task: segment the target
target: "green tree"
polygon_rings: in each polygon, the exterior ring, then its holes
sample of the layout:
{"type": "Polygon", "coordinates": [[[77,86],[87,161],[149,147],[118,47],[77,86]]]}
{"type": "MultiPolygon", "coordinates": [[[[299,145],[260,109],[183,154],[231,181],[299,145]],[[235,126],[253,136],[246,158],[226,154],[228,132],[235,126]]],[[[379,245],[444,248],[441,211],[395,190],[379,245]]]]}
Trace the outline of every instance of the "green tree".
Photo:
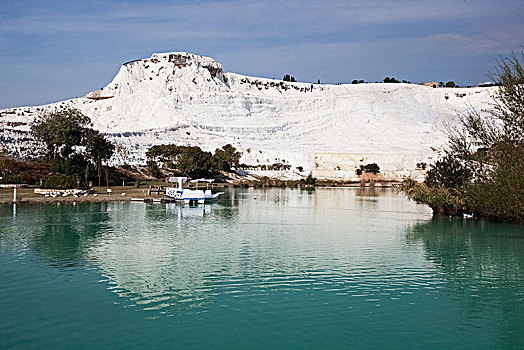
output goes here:
{"type": "Polygon", "coordinates": [[[380,172],[380,167],[375,163],[369,163],[371,164],[362,165],[356,170],[356,174],[359,176],[363,174],[364,173],[369,173],[376,174],[380,172]]]}
{"type": "Polygon", "coordinates": [[[91,119],[77,109],[66,109],[44,115],[34,120],[31,126],[31,133],[34,138],[45,146],[46,150],[46,158],[51,159],[63,158],[67,159],[74,151],[75,146],[81,145],[83,140],[85,128],[91,124],[91,119]]]}
{"type": "Polygon", "coordinates": [[[45,149],[45,153],[44,158],[49,165],[51,171],[71,175],[78,174],[82,172],[86,165],[86,160],[79,152],[79,147],[83,145],[86,128],[91,125],[90,119],[77,109],[66,109],[47,114],[35,119],[31,125],[31,133],[35,140],[43,145],[45,149]]]}
{"type": "Polygon", "coordinates": [[[449,88],[451,88],[455,87],[455,82],[453,81],[450,81],[446,82],[445,86],[449,88]]]}
{"type": "Polygon", "coordinates": [[[393,77],[389,78],[391,77],[388,77],[384,78],[383,82],[386,83],[399,83],[399,81],[395,78],[393,77]]]}
{"type": "Polygon", "coordinates": [[[222,149],[217,148],[213,156],[213,159],[215,166],[218,170],[222,170],[229,171],[233,167],[238,167],[239,163],[242,153],[236,150],[236,148],[230,144],[228,144],[224,146],[223,145],[222,149]]]}
{"type": "Polygon", "coordinates": [[[295,78],[289,74],[285,74],[283,78],[283,81],[294,82],[296,82],[295,78]]]}
{"type": "Polygon", "coordinates": [[[493,108],[483,113],[471,109],[460,116],[461,125],[450,132],[448,146],[442,159],[436,162],[422,185],[408,180],[404,185],[404,190],[409,198],[421,203],[429,204],[435,212],[448,215],[466,212],[505,221],[512,221],[524,223],[524,74],[524,68],[518,57],[514,54],[507,58],[501,58],[495,73],[491,77],[498,87],[497,95],[493,102],[493,108]]]}
{"type": "Polygon", "coordinates": [[[454,154],[447,153],[444,157],[436,161],[432,168],[427,173],[425,181],[428,186],[443,186],[449,188],[461,189],[468,185],[472,178],[472,173],[465,163],[453,155],[454,154]]]}
{"type": "Polygon", "coordinates": [[[146,156],[151,160],[164,163],[169,162],[175,167],[176,167],[179,158],[182,152],[186,146],[181,146],[173,144],[169,144],[167,145],[157,145],[152,147],[146,152],[146,156]]]}
{"type": "Polygon", "coordinates": [[[148,160],[146,164],[147,164],[148,170],[152,176],[158,179],[163,177],[163,173],[162,172],[158,167],[157,163],[155,161],[149,160],[148,160]]]}
{"type": "Polygon", "coordinates": [[[306,178],[301,180],[302,183],[306,185],[315,185],[316,181],[316,178],[312,175],[311,171],[306,178]]]}
{"type": "Polygon", "coordinates": [[[211,170],[213,164],[213,160],[211,152],[205,152],[201,150],[199,146],[185,146],[182,151],[180,155],[178,160],[177,169],[184,174],[192,178],[202,177],[209,174],[211,170]]]}
{"type": "Polygon", "coordinates": [[[127,161],[129,157],[130,153],[129,149],[122,143],[118,143],[116,146],[115,150],[122,162],[122,165],[126,166],[127,165],[127,161]]]}
{"type": "Polygon", "coordinates": [[[99,186],[101,185],[101,179],[103,162],[109,160],[112,156],[114,152],[115,146],[102,135],[98,131],[91,129],[85,129],[84,145],[86,150],[86,154],[89,159],[93,161],[97,169],[97,173],[99,186]]]}

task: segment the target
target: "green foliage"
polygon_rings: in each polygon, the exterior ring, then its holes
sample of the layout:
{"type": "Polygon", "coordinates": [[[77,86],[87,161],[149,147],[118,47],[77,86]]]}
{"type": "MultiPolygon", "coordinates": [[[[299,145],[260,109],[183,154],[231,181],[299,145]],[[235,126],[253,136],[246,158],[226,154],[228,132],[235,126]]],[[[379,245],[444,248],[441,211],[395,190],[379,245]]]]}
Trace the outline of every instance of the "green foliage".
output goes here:
{"type": "Polygon", "coordinates": [[[204,152],[199,146],[182,146],[171,144],[167,145],[158,145],[152,147],[145,153],[150,161],[160,162],[164,163],[164,167],[177,170],[184,175],[191,177],[199,177],[208,175],[215,170],[224,170],[229,171],[233,167],[239,167],[239,161],[241,157],[241,153],[232,145],[228,144],[219,149],[217,148],[214,155],[209,152],[204,152]]]}
{"type": "Polygon", "coordinates": [[[169,169],[175,169],[176,167],[174,163],[172,163],[174,162],[169,160],[164,163],[164,168],[169,169]]]}
{"type": "Polygon", "coordinates": [[[472,179],[473,174],[469,168],[459,159],[450,154],[446,154],[444,157],[437,161],[427,173],[425,181],[426,184],[431,187],[442,187],[458,189],[464,188],[472,179]]]}
{"type": "Polygon", "coordinates": [[[294,82],[296,82],[295,78],[289,74],[285,74],[283,78],[283,81],[294,82]]]}
{"type": "Polygon", "coordinates": [[[375,163],[369,163],[371,164],[362,165],[355,171],[356,175],[360,176],[361,175],[364,173],[369,173],[376,174],[380,172],[380,167],[375,163]]]}
{"type": "Polygon", "coordinates": [[[88,163],[82,154],[77,153],[73,153],[67,158],[58,157],[53,159],[47,158],[46,161],[49,167],[49,169],[52,173],[68,175],[79,175],[83,173],[88,163]]]}
{"type": "Polygon", "coordinates": [[[316,178],[314,177],[313,176],[311,172],[310,172],[306,178],[301,180],[301,182],[305,185],[315,185],[316,181],[316,178]]]}
{"type": "Polygon", "coordinates": [[[93,161],[96,166],[99,184],[100,186],[102,171],[102,165],[103,161],[109,160],[112,156],[115,148],[113,144],[110,142],[97,131],[92,129],[86,129],[84,137],[84,144],[86,151],[87,158],[93,161]]]}
{"type": "Polygon", "coordinates": [[[505,221],[518,222],[524,223],[524,143],[521,143],[516,146],[502,146],[502,149],[498,154],[496,165],[493,170],[484,180],[472,183],[468,189],[467,193],[469,201],[470,211],[482,216],[505,221]]]}
{"type": "Polygon", "coordinates": [[[62,158],[67,159],[74,151],[74,147],[82,144],[85,128],[91,124],[90,118],[84,115],[77,109],[66,109],[45,115],[36,119],[31,125],[31,134],[36,140],[44,144],[46,151],[46,159],[53,159],[62,158]]]}
{"type": "Polygon", "coordinates": [[[60,174],[56,174],[48,177],[43,181],[42,188],[51,189],[72,189],[77,188],[77,183],[79,179],[77,176],[66,175],[60,174]]]}
{"type": "Polygon", "coordinates": [[[5,170],[1,172],[0,173],[0,184],[19,184],[24,183],[24,182],[21,176],[17,174],[15,174],[9,170],[5,170]]]}
{"type": "Polygon", "coordinates": [[[186,146],[180,155],[177,166],[177,170],[186,175],[192,178],[196,178],[204,176],[209,174],[212,168],[213,164],[213,158],[211,152],[207,152],[203,151],[197,146],[186,146]]]}
{"type": "Polygon", "coordinates": [[[453,81],[448,81],[447,83],[446,81],[445,87],[451,88],[455,87],[455,82],[453,81]]]}
{"type": "Polygon", "coordinates": [[[434,213],[442,215],[458,215],[467,212],[466,198],[455,189],[442,186],[433,187],[429,186],[425,183],[418,183],[411,179],[407,179],[403,183],[400,190],[405,193],[407,197],[416,202],[422,204],[428,204],[434,213]]]}
{"type": "Polygon", "coordinates": [[[399,83],[399,81],[393,77],[387,77],[383,79],[384,83],[399,83]]]}
{"type": "Polygon", "coordinates": [[[439,214],[454,215],[466,212],[499,220],[524,223],[524,68],[514,53],[510,58],[500,59],[495,75],[490,76],[495,80],[498,87],[497,97],[494,101],[492,109],[483,114],[471,109],[461,116],[461,127],[453,129],[449,135],[448,147],[443,158],[436,162],[428,174],[424,184],[417,184],[413,182],[406,182],[403,188],[408,197],[422,203],[428,204],[439,214]]]}
{"type": "Polygon", "coordinates": [[[31,125],[31,135],[46,148],[44,159],[48,164],[51,172],[63,175],[85,175],[87,180],[89,173],[89,163],[91,160],[98,170],[98,177],[100,182],[102,167],[102,163],[108,160],[113,154],[115,146],[97,131],[90,128],[91,122],[90,118],[77,109],[65,109],[42,116],[36,119],[31,125]],[[82,147],[85,147],[85,152],[81,152],[82,147]]]}
{"type": "Polygon", "coordinates": [[[150,174],[154,177],[158,179],[163,177],[163,174],[159,168],[156,162],[151,160],[148,160],[146,164],[147,164],[148,170],[150,174]]]}
{"type": "Polygon", "coordinates": [[[48,166],[45,162],[39,161],[30,161],[32,162],[17,160],[15,158],[0,154],[0,176],[3,178],[0,183],[19,183],[32,184],[39,183],[39,180],[48,176],[50,171],[48,166]]]}
{"type": "Polygon", "coordinates": [[[124,165],[126,165],[130,152],[125,146],[123,143],[118,143],[116,146],[115,150],[117,154],[121,160],[121,164],[124,165]]]}
{"type": "Polygon", "coordinates": [[[179,157],[185,147],[189,146],[180,146],[172,144],[167,145],[157,145],[150,148],[146,153],[146,155],[149,159],[161,162],[171,161],[175,167],[179,157]]]}
{"type": "Polygon", "coordinates": [[[241,152],[238,152],[231,144],[227,144],[220,149],[217,148],[213,156],[213,162],[217,170],[222,170],[229,171],[233,167],[238,167],[241,156],[241,152]]]}

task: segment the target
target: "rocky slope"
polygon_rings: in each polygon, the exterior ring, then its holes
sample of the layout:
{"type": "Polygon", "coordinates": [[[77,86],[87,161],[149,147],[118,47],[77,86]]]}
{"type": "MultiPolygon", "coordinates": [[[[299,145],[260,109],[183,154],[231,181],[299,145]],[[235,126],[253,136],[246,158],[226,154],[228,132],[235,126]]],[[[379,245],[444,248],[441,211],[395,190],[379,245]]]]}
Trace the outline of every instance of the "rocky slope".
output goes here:
{"type": "Polygon", "coordinates": [[[410,84],[323,85],[304,83],[293,83],[223,72],[221,65],[210,58],[181,52],[153,54],[150,58],[132,61],[122,65],[118,73],[110,84],[83,97],[42,106],[11,108],[0,110],[1,141],[13,153],[20,157],[33,157],[36,151],[28,132],[31,121],[38,115],[66,107],[78,108],[92,119],[94,127],[106,134],[112,141],[125,144],[132,153],[130,161],[135,163],[144,162],[146,149],[155,144],[170,143],[198,145],[208,151],[229,143],[243,151],[242,162],[255,165],[277,163],[290,164],[293,171],[299,166],[321,177],[346,178],[353,177],[356,165],[377,162],[386,176],[402,176],[414,171],[416,162],[429,162],[436,153],[432,150],[442,146],[446,140],[444,124],[456,124],[458,114],[470,106],[480,110],[488,107],[495,90],[491,88],[433,88],[410,84]]]}

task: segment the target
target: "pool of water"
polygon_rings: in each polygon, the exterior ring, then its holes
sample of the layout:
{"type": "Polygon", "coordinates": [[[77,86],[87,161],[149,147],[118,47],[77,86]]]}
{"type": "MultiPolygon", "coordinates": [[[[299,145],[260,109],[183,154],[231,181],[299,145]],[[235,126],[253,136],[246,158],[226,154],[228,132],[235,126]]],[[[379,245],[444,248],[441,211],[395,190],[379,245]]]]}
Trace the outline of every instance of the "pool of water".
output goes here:
{"type": "Polygon", "coordinates": [[[524,227],[477,220],[433,219],[429,209],[408,201],[392,189],[319,189],[310,192],[287,189],[230,189],[217,204],[192,207],[175,204],[101,203],[0,206],[0,348],[68,349],[221,348],[226,349],[311,348],[350,348],[501,349],[524,348],[524,227]]]}

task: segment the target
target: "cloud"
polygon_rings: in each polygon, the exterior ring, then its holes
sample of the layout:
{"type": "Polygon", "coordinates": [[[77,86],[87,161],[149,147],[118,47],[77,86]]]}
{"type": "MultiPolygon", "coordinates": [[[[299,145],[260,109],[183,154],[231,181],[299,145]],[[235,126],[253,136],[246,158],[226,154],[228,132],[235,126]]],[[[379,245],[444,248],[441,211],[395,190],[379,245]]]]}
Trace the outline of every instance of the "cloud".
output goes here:
{"type": "MultiPolygon", "coordinates": [[[[491,67],[486,62],[512,50],[519,50],[524,26],[521,16],[524,11],[524,2],[515,0],[387,0],[322,0],[253,1],[249,0],[197,1],[101,1],[20,0],[15,2],[0,2],[0,73],[3,78],[0,94],[12,83],[5,78],[14,65],[23,63],[50,74],[58,67],[81,69],[94,60],[100,62],[98,70],[90,72],[78,84],[106,82],[119,63],[148,56],[153,52],[188,51],[214,57],[222,62],[227,70],[252,75],[277,77],[283,72],[298,73],[303,79],[314,81],[319,77],[334,82],[344,80],[344,76],[378,80],[384,72],[399,72],[409,79],[416,79],[426,69],[433,76],[436,64],[442,69],[450,67],[466,72],[461,78],[474,81],[491,67]]],[[[31,85],[30,77],[24,77],[26,84],[31,85]]]]}
{"type": "Polygon", "coordinates": [[[502,31],[493,27],[492,30],[476,32],[472,34],[462,34],[451,32],[441,33],[429,36],[426,38],[429,43],[434,45],[438,45],[441,49],[451,53],[460,54],[465,53],[470,54],[504,54],[517,49],[522,42],[520,37],[513,35],[512,31],[502,31]]]}
{"type": "Polygon", "coordinates": [[[62,11],[55,8],[28,9],[26,14],[12,18],[5,18],[0,25],[0,31],[43,33],[68,32],[101,33],[134,33],[145,29],[162,36],[162,31],[176,30],[186,33],[209,33],[209,29],[214,29],[218,36],[234,37],[252,35],[256,37],[273,37],[278,34],[307,32],[326,33],[360,25],[381,25],[404,24],[411,22],[464,20],[468,18],[474,18],[484,14],[497,15],[505,6],[493,6],[491,2],[479,0],[474,3],[454,0],[426,1],[401,0],[379,1],[344,1],[336,0],[314,1],[289,1],[214,1],[173,3],[157,2],[120,4],[95,1],[89,2],[90,6],[82,6],[80,11],[75,11],[75,5],[66,6],[62,11]]]}

